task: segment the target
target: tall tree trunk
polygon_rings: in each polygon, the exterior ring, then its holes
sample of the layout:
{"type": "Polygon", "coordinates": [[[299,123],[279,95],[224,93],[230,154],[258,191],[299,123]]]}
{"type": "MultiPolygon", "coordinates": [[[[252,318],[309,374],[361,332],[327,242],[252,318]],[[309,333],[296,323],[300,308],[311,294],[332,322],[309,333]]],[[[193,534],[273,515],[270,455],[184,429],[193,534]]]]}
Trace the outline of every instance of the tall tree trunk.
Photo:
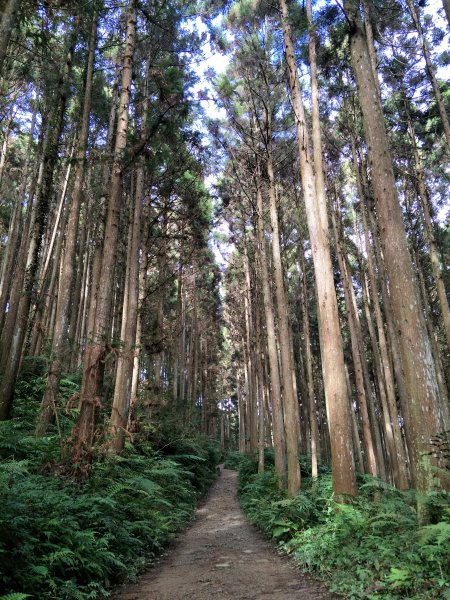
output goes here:
{"type": "Polygon", "coordinates": [[[400,428],[395,391],[395,384],[389,356],[382,314],[379,301],[379,287],[374,265],[373,249],[370,242],[363,188],[361,184],[355,150],[354,152],[355,168],[359,194],[361,198],[360,206],[363,224],[365,245],[367,260],[368,279],[370,283],[370,290],[366,277],[363,286],[363,296],[367,310],[367,321],[372,345],[374,362],[378,380],[381,400],[385,422],[385,433],[390,455],[390,460],[394,482],[398,489],[408,489],[408,477],[405,451],[400,428]],[[378,336],[378,344],[374,330],[372,333],[372,314],[375,314],[375,319],[378,336]],[[372,300],[370,305],[370,296],[372,300]]]}
{"type": "MultiPolygon", "coordinates": [[[[328,221],[325,180],[323,162],[322,138],[320,122],[319,95],[317,76],[316,43],[316,33],[313,21],[312,6],[311,0],[306,0],[306,13],[307,17],[309,38],[308,39],[308,45],[310,68],[311,102],[312,132],[313,165],[314,169],[315,188],[317,199],[316,205],[322,228],[328,230],[328,221]]],[[[301,92],[299,87],[300,101],[301,99],[301,92]]]]}
{"type": "MultiPolygon", "coordinates": [[[[123,345],[118,361],[111,417],[110,421],[111,425],[112,447],[115,452],[120,452],[124,449],[125,435],[131,402],[132,384],[139,304],[139,266],[141,215],[142,202],[144,197],[145,177],[144,164],[139,164],[137,169],[134,196],[134,210],[130,212],[129,234],[130,238],[127,260],[127,283],[126,288],[127,298],[123,304],[121,341],[123,345]]],[[[148,108],[147,83],[145,89],[146,100],[143,108],[142,119],[141,140],[145,140],[147,135],[146,125],[148,108]]]]}
{"type": "Polygon", "coordinates": [[[35,216],[32,229],[26,264],[21,281],[16,277],[17,290],[23,289],[18,306],[16,315],[14,320],[13,311],[8,311],[1,339],[2,353],[0,360],[0,420],[9,418],[12,405],[13,392],[19,368],[22,349],[27,329],[27,323],[33,294],[35,294],[39,261],[39,255],[45,230],[48,209],[53,188],[54,173],[58,156],[58,148],[63,129],[65,111],[69,89],[68,85],[71,73],[73,53],[77,37],[79,21],[76,17],[69,35],[66,58],[57,93],[57,101],[46,134],[43,151],[42,182],[38,189],[34,212],[35,216]]]}
{"type": "MultiPolygon", "coordinates": [[[[56,213],[53,222],[47,224],[47,243],[43,245],[41,253],[40,267],[37,277],[35,301],[30,311],[30,315],[29,319],[31,331],[28,336],[28,340],[24,345],[23,354],[35,355],[35,351],[38,340],[44,332],[45,326],[45,321],[43,316],[48,298],[49,283],[48,274],[49,267],[51,262],[55,265],[55,260],[60,260],[60,256],[57,251],[63,249],[59,242],[63,234],[66,214],[65,201],[70,178],[73,150],[73,145],[72,150],[68,158],[68,164],[65,175],[58,205],[55,204],[56,213]],[[57,250],[54,253],[55,241],[57,250]]],[[[52,275],[54,270],[52,267],[52,275]]]]}
{"type": "Polygon", "coordinates": [[[3,65],[6,55],[11,35],[14,30],[16,24],[21,3],[21,0],[7,0],[1,17],[0,30],[0,77],[3,72],[3,65]]]}
{"type": "MultiPolygon", "coordinates": [[[[10,136],[12,127],[12,120],[13,118],[11,110],[6,120],[3,131],[4,131],[4,136],[0,153],[0,192],[1,190],[6,161],[9,145],[11,138],[10,136]]],[[[15,99],[12,99],[13,104],[15,99]]]]}
{"type": "Polygon", "coordinates": [[[426,234],[426,239],[428,244],[433,276],[435,282],[438,300],[447,341],[447,346],[450,351],[450,310],[442,274],[442,267],[435,239],[429,204],[429,197],[425,182],[425,175],[422,168],[414,130],[412,125],[409,107],[409,102],[405,97],[405,107],[407,112],[408,124],[408,131],[411,143],[416,173],[416,180],[419,198],[422,211],[426,234]]]}
{"type": "Polygon", "coordinates": [[[273,168],[271,132],[271,126],[268,122],[267,162],[269,207],[272,238],[272,253],[274,272],[274,280],[278,322],[280,357],[282,376],[282,399],[285,424],[287,467],[287,491],[289,496],[294,496],[300,490],[301,480],[299,457],[299,409],[294,378],[295,370],[292,360],[293,355],[291,338],[289,328],[289,320],[284,281],[283,268],[281,258],[280,239],[275,187],[275,178],[273,168]]]}
{"type": "Polygon", "coordinates": [[[167,255],[168,251],[167,236],[168,221],[167,218],[167,205],[163,206],[161,218],[161,228],[160,237],[157,242],[158,247],[157,252],[158,278],[159,281],[158,286],[155,316],[154,339],[159,351],[155,355],[154,380],[155,389],[160,391],[162,390],[161,369],[163,354],[162,346],[164,335],[164,304],[166,291],[167,277],[167,255]]]}
{"type": "Polygon", "coordinates": [[[378,95],[374,92],[375,86],[364,29],[361,22],[357,0],[345,0],[344,6],[350,25],[350,41],[353,70],[356,78],[372,172],[374,193],[380,227],[380,233],[389,284],[392,308],[400,343],[400,348],[407,392],[410,399],[407,406],[403,407],[406,426],[410,432],[413,445],[411,459],[418,489],[423,492],[430,488],[432,477],[423,455],[430,451],[430,438],[439,431],[439,421],[437,413],[438,385],[419,294],[407,243],[395,181],[392,163],[382,109],[378,95]]]}
{"type": "MultiPolygon", "coordinates": [[[[352,430],[353,444],[355,456],[355,463],[356,463],[358,472],[364,473],[364,461],[362,449],[361,444],[361,437],[360,432],[358,426],[358,421],[356,412],[351,405],[350,411],[352,422],[352,430]]],[[[351,386],[347,363],[345,365],[346,382],[348,390],[348,397],[351,398],[351,386]]]]}
{"type": "MultiPolygon", "coordinates": [[[[91,105],[93,75],[97,37],[98,13],[95,12],[92,23],[87,62],[84,102],[76,158],[77,165],[69,209],[66,231],[65,249],[61,269],[61,275],[55,321],[55,328],[52,346],[52,358],[35,433],[38,437],[45,434],[49,425],[53,419],[53,405],[58,395],[62,366],[66,356],[69,328],[70,305],[73,289],[73,278],[76,250],[76,243],[78,238],[79,220],[85,169],[86,152],[89,129],[89,120],[91,105]]],[[[84,249],[80,248],[80,256],[84,249]]]]}
{"type": "Polygon", "coordinates": [[[123,60],[121,93],[118,110],[114,157],[111,176],[110,191],[102,252],[101,267],[95,312],[95,323],[93,327],[92,337],[89,341],[85,353],[82,384],[80,398],[80,413],[72,434],[74,442],[72,458],[74,463],[78,464],[89,458],[94,437],[97,409],[100,403],[98,394],[102,375],[102,366],[107,352],[106,343],[114,278],[114,274],[118,243],[119,217],[122,202],[123,156],[127,143],[128,124],[136,30],[136,0],[130,0],[126,20],[126,39],[123,60]]]}
{"type": "Polygon", "coordinates": [[[140,166],[136,178],[136,185],[133,211],[130,220],[130,241],[127,262],[127,267],[128,284],[125,289],[127,293],[127,301],[123,303],[122,326],[122,333],[121,339],[123,346],[118,359],[111,420],[112,447],[116,453],[123,450],[131,400],[131,389],[137,326],[139,287],[139,254],[140,232],[140,218],[142,202],[144,191],[144,180],[145,174],[143,166],[140,166]]]}
{"type": "Polygon", "coordinates": [[[302,273],[301,290],[302,323],[306,364],[308,398],[311,444],[311,474],[313,478],[318,477],[318,461],[320,452],[319,447],[320,440],[314,390],[313,361],[311,345],[310,324],[307,290],[306,271],[304,251],[302,242],[300,245],[300,249],[299,253],[301,273],[302,273]]]}
{"type": "MultiPolygon", "coordinates": [[[[136,338],[133,362],[133,368],[131,388],[129,419],[128,429],[132,428],[136,414],[136,408],[138,400],[139,384],[139,371],[141,352],[142,329],[143,327],[141,315],[142,308],[146,292],[146,288],[148,264],[148,253],[145,248],[142,254],[142,263],[139,275],[139,290],[138,307],[136,331],[136,338]]],[[[143,217],[146,218],[148,214],[148,205],[143,206],[143,217]]],[[[161,380],[159,380],[157,390],[162,389],[161,380]]],[[[160,362],[158,374],[160,375],[161,367],[160,362]]],[[[162,357],[162,352],[157,356],[162,357]]]]}
{"type": "MultiPolygon", "coordinates": [[[[3,319],[0,342],[0,360],[4,353],[4,349],[8,347],[14,333],[14,329],[23,289],[23,284],[25,279],[29,248],[36,218],[35,196],[39,191],[43,181],[44,167],[43,155],[39,162],[36,175],[33,180],[29,194],[29,199],[24,224],[22,230],[21,240],[19,240],[15,267],[11,279],[9,294],[5,295],[4,302],[4,309],[8,308],[7,312],[2,315],[3,319]]],[[[47,131],[48,126],[44,127],[47,131]]]]}
{"type": "Polygon", "coordinates": [[[239,433],[239,452],[244,455],[246,451],[245,437],[246,439],[245,422],[245,411],[244,400],[242,394],[242,388],[240,378],[238,374],[236,374],[236,387],[238,406],[239,433]]]}
{"type": "Polygon", "coordinates": [[[286,0],[279,0],[282,22],[285,53],[289,75],[289,81],[296,127],[302,185],[316,278],[323,375],[331,445],[333,482],[333,490],[338,497],[346,495],[356,495],[356,482],[354,466],[350,408],[346,380],[342,340],[340,331],[327,224],[323,220],[327,210],[319,207],[326,201],[321,191],[317,193],[309,147],[309,132],[306,124],[303,105],[286,0]]]}
{"type": "Polygon", "coordinates": [[[347,262],[344,258],[344,252],[342,245],[340,230],[337,222],[336,215],[339,207],[335,206],[332,212],[332,220],[336,243],[336,249],[339,267],[343,285],[345,301],[347,311],[355,378],[356,392],[361,419],[362,437],[364,448],[364,454],[369,473],[374,476],[378,476],[378,471],[370,420],[363,369],[363,362],[367,358],[361,353],[362,347],[362,336],[352,284],[347,262]]]}
{"type": "MultiPolygon", "coordinates": [[[[257,396],[255,366],[254,353],[254,336],[253,308],[249,258],[246,238],[244,241],[244,251],[243,255],[244,265],[244,276],[245,280],[244,295],[245,322],[246,332],[247,355],[248,371],[248,387],[249,395],[247,399],[247,407],[248,425],[247,434],[249,438],[250,453],[255,456],[257,455],[257,425],[257,396]]],[[[243,231],[245,231],[245,225],[243,224],[243,231]]]]}
{"type": "Polygon", "coordinates": [[[257,226],[258,250],[260,257],[263,303],[264,308],[267,339],[267,350],[269,362],[271,388],[273,435],[275,459],[275,469],[282,487],[286,487],[286,460],[285,437],[283,407],[281,396],[281,381],[277,351],[277,344],[273,304],[272,293],[270,288],[265,230],[263,218],[263,199],[260,184],[259,174],[257,174],[256,186],[257,212],[257,226]]]}
{"type": "MultiPolygon", "coordinates": [[[[405,383],[405,378],[401,362],[398,337],[395,327],[390,298],[386,281],[384,265],[379,245],[379,236],[373,213],[369,205],[369,188],[365,168],[361,160],[359,169],[354,139],[352,145],[352,150],[359,196],[362,200],[360,206],[366,246],[368,274],[370,282],[370,295],[367,291],[367,303],[371,297],[370,305],[375,315],[379,348],[382,362],[391,424],[395,440],[396,452],[398,459],[398,476],[396,480],[398,489],[408,489],[408,482],[407,453],[403,441],[395,393],[396,384],[401,407],[407,406],[409,400],[405,383]],[[380,304],[380,296],[383,301],[384,313],[388,336],[386,337],[383,317],[380,304]],[[369,231],[371,235],[372,244],[369,239],[369,231]]],[[[412,445],[409,431],[404,431],[408,454],[412,454],[412,445]]],[[[374,347],[378,348],[374,333],[371,337],[374,347]]],[[[413,482],[414,473],[410,471],[410,478],[413,482]]],[[[370,327],[370,319],[366,320],[370,327]]],[[[393,460],[391,456],[391,466],[393,460]]]]}
{"type": "MultiPolygon", "coordinates": [[[[17,196],[8,232],[8,243],[4,255],[2,265],[0,288],[0,330],[2,329],[14,272],[20,246],[20,239],[22,235],[25,239],[28,234],[23,227],[24,223],[22,214],[30,167],[32,150],[34,141],[34,133],[36,121],[37,108],[37,104],[35,101],[32,117],[24,167],[22,171],[22,181],[17,196]]],[[[31,212],[32,196],[35,194],[31,194],[27,209],[27,214],[31,212]]]]}
{"type": "Polygon", "coordinates": [[[172,387],[173,405],[175,407],[179,399],[180,365],[180,342],[182,326],[182,305],[183,299],[182,295],[183,279],[183,271],[182,258],[180,255],[180,260],[177,290],[177,313],[175,325],[175,331],[173,343],[173,376],[172,387]]]}
{"type": "MultiPolygon", "coordinates": [[[[255,316],[254,315],[255,333],[255,361],[257,385],[257,404],[258,438],[258,473],[264,472],[265,466],[265,458],[264,454],[265,442],[265,433],[264,404],[265,386],[263,368],[262,335],[261,322],[261,314],[259,289],[256,289],[255,300],[253,305],[255,316]]],[[[257,260],[255,267],[256,275],[255,280],[258,281],[258,272],[259,270],[257,260]]]]}
{"type": "Polygon", "coordinates": [[[52,264],[50,278],[47,277],[47,270],[50,263],[48,263],[41,276],[42,283],[41,288],[36,304],[36,308],[33,317],[33,327],[31,333],[31,339],[28,350],[26,343],[23,351],[32,356],[36,356],[40,354],[44,339],[49,336],[50,330],[50,318],[55,295],[57,296],[58,279],[60,274],[61,258],[64,237],[62,233],[66,219],[66,215],[63,215],[61,227],[54,245],[54,251],[52,243],[52,264]],[[48,284],[44,279],[48,279],[48,284]]]}
{"type": "Polygon", "coordinates": [[[442,0],[442,2],[445,13],[448,23],[449,29],[450,27],[450,0],[442,0]]]}
{"type": "Polygon", "coordinates": [[[449,413],[449,401],[445,378],[443,372],[440,351],[436,339],[435,329],[432,320],[432,316],[427,287],[425,283],[423,272],[421,268],[419,252],[416,240],[413,240],[413,256],[416,266],[421,297],[425,312],[425,320],[435,367],[439,390],[439,400],[440,426],[441,430],[446,430],[450,426],[449,413]]]}
{"type": "Polygon", "coordinates": [[[90,233],[91,229],[87,221],[87,217],[89,209],[89,203],[85,203],[82,230],[79,243],[75,283],[74,285],[72,306],[70,312],[70,320],[68,337],[70,342],[69,350],[68,369],[74,369],[78,364],[78,355],[81,347],[88,306],[88,299],[89,279],[92,254],[90,246],[87,242],[90,240],[90,233]]]}

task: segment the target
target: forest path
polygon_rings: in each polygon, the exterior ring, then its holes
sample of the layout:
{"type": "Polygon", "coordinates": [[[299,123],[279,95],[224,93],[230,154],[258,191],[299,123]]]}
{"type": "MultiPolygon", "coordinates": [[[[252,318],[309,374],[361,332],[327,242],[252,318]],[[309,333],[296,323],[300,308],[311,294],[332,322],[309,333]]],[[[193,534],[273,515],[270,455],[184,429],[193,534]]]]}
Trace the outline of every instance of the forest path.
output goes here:
{"type": "Polygon", "coordinates": [[[160,564],[146,572],[137,583],[128,587],[118,596],[119,600],[248,600],[255,599],[286,600],[291,599],[314,600],[333,600],[338,597],[329,592],[319,583],[298,571],[290,558],[278,555],[272,545],[251,525],[247,522],[238,503],[236,490],[237,472],[223,469],[220,476],[197,511],[194,523],[181,537],[160,564]]]}

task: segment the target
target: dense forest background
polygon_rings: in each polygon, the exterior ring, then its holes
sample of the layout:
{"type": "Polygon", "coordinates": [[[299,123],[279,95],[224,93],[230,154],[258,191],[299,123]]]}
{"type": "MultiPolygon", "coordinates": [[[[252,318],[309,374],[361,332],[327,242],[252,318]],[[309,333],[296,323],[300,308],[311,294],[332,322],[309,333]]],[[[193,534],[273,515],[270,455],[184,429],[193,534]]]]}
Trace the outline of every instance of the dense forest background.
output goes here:
{"type": "Polygon", "coordinates": [[[221,452],[242,469],[241,499],[250,517],[305,566],[335,579],[336,588],[353,598],[448,598],[450,377],[449,82],[450,2],[399,0],[189,2],[185,0],[2,0],[0,34],[0,477],[0,588],[7,598],[101,598],[116,581],[137,572],[189,519],[197,499],[213,480],[221,452]],[[227,64],[219,73],[203,65],[227,64]]]}

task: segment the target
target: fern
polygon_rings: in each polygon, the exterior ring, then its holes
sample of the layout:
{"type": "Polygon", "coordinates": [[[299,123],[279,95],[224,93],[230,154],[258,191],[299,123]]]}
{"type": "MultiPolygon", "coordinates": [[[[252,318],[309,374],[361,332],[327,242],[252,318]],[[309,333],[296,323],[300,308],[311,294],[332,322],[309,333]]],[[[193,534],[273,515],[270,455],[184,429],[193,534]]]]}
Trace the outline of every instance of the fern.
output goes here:
{"type": "Polygon", "coordinates": [[[239,478],[239,495],[241,503],[250,521],[254,523],[284,551],[293,555],[302,567],[315,572],[327,581],[332,589],[353,600],[400,600],[407,597],[413,600],[435,600],[446,597],[446,590],[450,588],[450,577],[448,573],[448,562],[450,554],[450,513],[449,496],[442,491],[429,494],[423,500],[433,518],[439,519],[437,523],[418,529],[414,493],[400,491],[373,477],[362,477],[358,496],[349,504],[337,504],[332,497],[331,479],[327,474],[314,481],[304,476],[302,492],[296,498],[287,498],[278,490],[276,478],[271,470],[258,476],[256,461],[243,460],[239,478]]]}
{"type": "Polygon", "coordinates": [[[443,546],[446,545],[450,553],[450,522],[439,522],[439,523],[421,527],[418,531],[419,540],[424,544],[434,543],[439,546],[443,546]]]}
{"type": "MultiPolygon", "coordinates": [[[[188,438],[184,435],[173,435],[174,428],[170,427],[167,434],[161,435],[163,427],[145,426],[121,456],[99,455],[92,465],[92,477],[81,485],[49,472],[48,466],[60,462],[59,437],[55,428],[49,430],[49,436],[37,439],[33,434],[36,416],[45,383],[40,361],[25,361],[26,375],[16,386],[15,414],[11,421],[0,423],[0,552],[2,591],[12,592],[0,600],[18,600],[31,596],[14,590],[26,590],[41,600],[92,600],[107,597],[109,587],[136,574],[149,559],[153,559],[191,519],[197,498],[205,491],[214,478],[220,451],[217,444],[205,437],[188,438]]],[[[66,399],[79,390],[79,376],[61,379],[60,424],[64,435],[68,435],[73,425],[74,413],[64,411],[66,399]]]]}
{"type": "Polygon", "coordinates": [[[0,472],[8,475],[9,476],[23,476],[29,473],[29,460],[22,460],[18,461],[12,460],[11,461],[0,463],[0,472]]]}

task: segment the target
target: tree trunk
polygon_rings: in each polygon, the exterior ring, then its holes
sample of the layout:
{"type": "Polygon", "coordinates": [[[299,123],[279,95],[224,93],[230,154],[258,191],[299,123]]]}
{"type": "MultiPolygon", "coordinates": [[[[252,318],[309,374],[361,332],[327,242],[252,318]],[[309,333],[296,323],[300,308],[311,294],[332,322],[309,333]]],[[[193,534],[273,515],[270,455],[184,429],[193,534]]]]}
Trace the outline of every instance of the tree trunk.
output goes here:
{"type": "MultiPolygon", "coordinates": [[[[408,479],[407,454],[400,426],[395,389],[396,382],[401,407],[405,406],[409,401],[406,389],[399,348],[398,338],[394,324],[390,299],[387,287],[384,268],[378,240],[378,232],[372,212],[369,207],[368,190],[368,183],[365,169],[361,163],[359,168],[354,140],[352,140],[352,148],[358,193],[362,201],[360,205],[367,256],[367,265],[370,284],[370,289],[367,281],[364,287],[367,292],[366,300],[375,315],[378,338],[378,346],[374,335],[369,331],[374,349],[374,356],[376,360],[378,347],[383,368],[384,380],[391,424],[395,442],[398,470],[396,477],[394,458],[391,454],[391,463],[394,479],[399,490],[409,488],[408,479]],[[382,301],[387,328],[388,338],[386,338],[383,316],[380,304],[380,297],[382,301]],[[371,232],[372,243],[370,243],[369,232],[371,232]]],[[[405,430],[405,437],[410,455],[412,451],[409,433],[405,430]]],[[[367,317],[367,321],[370,328],[371,321],[367,317]]],[[[409,477],[413,478],[415,474],[411,472],[409,477]]]]}
{"type": "Polygon", "coordinates": [[[17,22],[19,10],[21,4],[21,0],[7,0],[2,14],[0,26],[0,77],[3,72],[3,66],[7,51],[11,35],[17,22]]]}
{"type": "MultiPolygon", "coordinates": [[[[254,303],[254,308],[255,316],[254,320],[255,326],[255,360],[257,387],[257,403],[258,437],[258,473],[264,472],[265,466],[265,458],[264,454],[265,442],[264,402],[265,386],[263,368],[262,338],[261,319],[261,314],[259,298],[259,289],[255,295],[256,299],[254,303]]],[[[254,269],[259,270],[256,265],[254,269]]],[[[256,280],[259,278],[256,274],[256,280]]]]}
{"type": "Polygon", "coordinates": [[[90,233],[91,229],[87,221],[87,216],[89,209],[89,203],[85,203],[82,230],[79,243],[76,276],[73,294],[73,300],[70,312],[70,320],[68,337],[70,342],[69,350],[70,351],[67,363],[69,370],[77,367],[78,363],[78,355],[81,347],[88,306],[88,301],[89,279],[92,254],[90,246],[87,242],[90,240],[90,233]]]}
{"type": "Polygon", "coordinates": [[[281,12],[285,52],[289,75],[289,81],[296,127],[302,186],[316,278],[323,375],[331,445],[333,481],[333,488],[337,497],[356,495],[356,481],[354,467],[350,407],[345,376],[343,348],[339,324],[336,294],[334,286],[333,272],[327,226],[322,221],[326,212],[321,204],[325,202],[325,197],[316,191],[316,183],[311,162],[309,146],[309,134],[305,119],[286,0],[279,0],[281,12]]]}
{"type": "Polygon", "coordinates": [[[416,180],[419,198],[422,211],[426,234],[426,240],[428,244],[433,276],[435,282],[438,300],[442,318],[447,343],[447,347],[450,351],[450,310],[442,274],[442,267],[436,243],[429,205],[429,197],[425,182],[425,175],[422,169],[415,135],[411,120],[409,109],[409,102],[405,99],[405,103],[407,112],[409,137],[410,137],[416,173],[416,180]]]}
{"type": "MultiPolygon", "coordinates": [[[[61,275],[55,321],[55,330],[52,345],[52,359],[40,410],[39,418],[36,428],[35,435],[40,436],[45,435],[48,425],[52,422],[53,414],[52,406],[58,394],[62,366],[66,356],[69,328],[70,303],[72,298],[73,286],[73,280],[79,220],[85,169],[86,151],[88,139],[94,65],[97,36],[98,14],[95,12],[92,23],[91,35],[89,43],[83,111],[76,155],[76,162],[77,166],[67,221],[65,249],[61,269],[61,275]]],[[[80,247],[80,255],[84,250],[80,247]]]]}
{"type": "MultiPolygon", "coordinates": [[[[244,254],[243,252],[245,285],[244,298],[245,319],[246,333],[247,354],[248,372],[248,387],[249,395],[247,399],[247,407],[248,425],[247,434],[249,438],[250,453],[255,457],[257,454],[257,425],[257,396],[254,353],[254,331],[252,299],[249,258],[248,257],[247,240],[244,240],[244,254]]],[[[245,226],[243,224],[243,232],[245,226]]]]}
{"type": "Polygon", "coordinates": [[[443,7],[444,9],[448,24],[448,25],[450,29],[450,0],[442,0],[443,7]]]}
{"type": "Polygon", "coordinates": [[[427,74],[433,89],[434,95],[441,119],[447,146],[450,146],[450,125],[445,106],[439,86],[434,70],[427,41],[424,35],[423,30],[415,4],[413,0],[406,0],[412,18],[417,31],[419,40],[425,61],[427,74]]]}
{"type": "Polygon", "coordinates": [[[351,25],[350,39],[352,62],[357,84],[372,171],[374,192],[380,226],[380,234],[387,273],[393,314],[398,332],[407,392],[410,400],[404,408],[405,423],[410,432],[413,445],[411,459],[418,489],[423,492],[430,488],[432,481],[431,471],[425,465],[424,455],[430,451],[430,438],[439,431],[439,421],[437,417],[437,407],[438,389],[435,370],[421,304],[407,243],[396,186],[382,109],[378,95],[374,93],[375,87],[364,30],[361,23],[357,0],[345,0],[346,15],[351,25]]]}
{"type": "Polygon", "coordinates": [[[106,339],[109,323],[110,308],[114,279],[114,274],[118,243],[119,218],[122,202],[123,156],[127,143],[129,108],[131,93],[132,73],[136,31],[136,0],[130,0],[126,20],[126,38],[122,72],[122,85],[118,110],[114,157],[111,176],[110,191],[102,253],[101,267],[95,312],[95,323],[93,327],[92,337],[89,341],[85,352],[82,387],[80,397],[80,413],[72,434],[74,442],[72,458],[76,465],[90,458],[96,423],[96,415],[100,400],[98,395],[102,377],[102,366],[107,352],[106,339]]]}
{"type": "Polygon", "coordinates": [[[450,425],[449,414],[449,401],[445,379],[443,372],[440,351],[436,339],[435,329],[432,320],[431,310],[428,293],[420,263],[420,259],[419,252],[416,241],[413,241],[413,255],[417,270],[419,286],[421,297],[425,312],[425,320],[435,367],[439,390],[440,428],[442,431],[447,429],[450,425]]]}
{"type": "MultiPolygon", "coordinates": [[[[390,362],[382,315],[379,300],[379,289],[377,277],[375,273],[373,251],[370,242],[366,212],[364,192],[360,181],[357,163],[355,162],[356,175],[361,202],[360,204],[364,231],[364,238],[367,257],[368,276],[370,283],[370,292],[366,277],[363,286],[363,297],[368,310],[366,315],[373,352],[373,358],[377,375],[385,423],[385,432],[389,453],[394,483],[398,489],[408,489],[408,477],[405,451],[399,423],[394,378],[390,362]],[[372,329],[372,316],[374,312],[378,336],[378,344],[372,329]],[[372,301],[370,306],[370,296],[372,301]]],[[[356,156],[354,152],[354,160],[356,161],[356,156]]]]}
{"type": "Polygon", "coordinates": [[[239,452],[244,455],[246,451],[245,436],[246,438],[245,427],[245,409],[241,385],[240,378],[236,373],[236,386],[238,405],[239,434],[239,452]]]}
{"type": "MultiPolygon", "coordinates": [[[[1,189],[6,162],[6,159],[8,151],[9,143],[11,139],[10,137],[12,125],[12,113],[10,112],[8,117],[5,118],[6,122],[3,129],[4,133],[4,137],[0,153],[0,192],[1,189]]],[[[15,99],[12,99],[13,104],[15,99]]]]}
{"type": "Polygon", "coordinates": [[[273,260],[275,293],[277,309],[281,367],[282,373],[282,400],[285,424],[287,467],[287,491],[289,496],[294,496],[300,491],[301,477],[299,459],[299,410],[297,396],[295,390],[295,370],[292,360],[292,345],[289,327],[289,321],[281,256],[278,214],[276,202],[275,181],[273,166],[270,123],[268,123],[267,165],[269,205],[272,239],[272,256],[273,260]]]}
{"type": "MultiPolygon", "coordinates": [[[[123,304],[121,341],[123,345],[118,360],[112,410],[110,421],[111,425],[112,447],[115,452],[121,452],[124,447],[126,427],[127,427],[131,400],[133,367],[134,361],[139,303],[139,263],[141,215],[141,209],[144,195],[145,175],[144,165],[140,164],[137,169],[134,198],[134,211],[130,211],[129,231],[130,241],[128,248],[127,265],[127,282],[126,289],[127,297],[123,304]]],[[[141,139],[145,139],[148,103],[146,99],[142,117],[142,124],[141,139]]]]}
{"type": "Polygon", "coordinates": [[[306,364],[309,415],[311,443],[311,474],[313,478],[318,477],[318,472],[319,446],[320,440],[314,390],[313,361],[311,346],[310,324],[310,320],[308,304],[307,287],[305,259],[303,245],[300,243],[300,266],[302,275],[301,290],[302,323],[306,364]]]}
{"type": "Polygon", "coordinates": [[[369,473],[374,476],[378,476],[378,471],[368,407],[368,399],[366,392],[363,369],[363,362],[367,358],[361,353],[362,345],[362,336],[352,284],[347,261],[344,260],[340,231],[336,216],[339,207],[335,206],[332,212],[332,220],[336,243],[336,249],[338,261],[343,287],[350,334],[351,346],[353,360],[356,392],[361,420],[363,447],[364,445],[364,455],[369,473]]]}
{"type": "MultiPolygon", "coordinates": [[[[8,238],[8,242],[3,259],[1,280],[0,287],[0,330],[2,329],[6,308],[13,279],[14,270],[17,263],[17,258],[20,251],[20,237],[27,238],[28,234],[24,227],[22,212],[29,174],[34,137],[37,109],[37,104],[35,101],[31,123],[28,143],[26,153],[25,164],[22,173],[22,179],[9,227],[8,238]]],[[[31,206],[34,193],[32,193],[27,208],[27,214],[31,213],[31,206]]]]}
{"type": "Polygon", "coordinates": [[[21,278],[16,277],[17,290],[23,290],[14,320],[13,311],[8,312],[2,336],[2,355],[0,361],[0,421],[9,418],[12,405],[13,392],[19,368],[22,349],[27,329],[27,323],[33,295],[36,291],[36,285],[39,262],[39,255],[45,230],[48,209],[52,192],[54,175],[58,154],[58,148],[63,129],[65,109],[67,101],[68,87],[72,65],[72,57],[78,33],[78,19],[75,17],[73,28],[69,35],[66,60],[57,94],[58,100],[48,127],[44,144],[41,177],[42,182],[38,189],[34,213],[35,214],[25,269],[21,278]]]}
{"type": "Polygon", "coordinates": [[[267,340],[267,350],[269,361],[271,388],[273,433],[275,460],[275,469],[282,487],[286,487],[286,460],[285,439],[283,406],[281,398],[281,382],[277,352],[277,345],[272,295],[270,287],[264,223],[263,218],[263,201],[259,175],[257,174],[256,188],[257,210],[257,226],[258,250],[260,258],[263,300],[267,340]]]}

